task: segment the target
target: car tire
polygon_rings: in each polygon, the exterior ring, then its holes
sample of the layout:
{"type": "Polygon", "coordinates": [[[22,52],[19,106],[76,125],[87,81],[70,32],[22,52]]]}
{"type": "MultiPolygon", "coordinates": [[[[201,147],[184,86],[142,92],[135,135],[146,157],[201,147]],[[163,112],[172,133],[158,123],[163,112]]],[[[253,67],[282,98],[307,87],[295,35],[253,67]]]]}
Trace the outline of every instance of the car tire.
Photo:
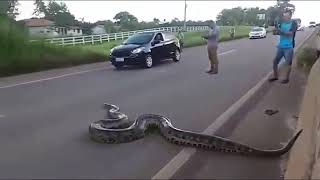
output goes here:
{"type": "Polygon", "coordinates": [[[178,49],[176,49],[174,53],[174,54],[173,58],[172,58],[174,62],[179,62],[181,58],[181,51],[178,49]]]}
{"type": "Polygon", "coordinates": [[[144,67],[147,68],[152,68],[154,61],[153,63],[153,59],[151,55],[146,55],[144,63],[144,67]]]}

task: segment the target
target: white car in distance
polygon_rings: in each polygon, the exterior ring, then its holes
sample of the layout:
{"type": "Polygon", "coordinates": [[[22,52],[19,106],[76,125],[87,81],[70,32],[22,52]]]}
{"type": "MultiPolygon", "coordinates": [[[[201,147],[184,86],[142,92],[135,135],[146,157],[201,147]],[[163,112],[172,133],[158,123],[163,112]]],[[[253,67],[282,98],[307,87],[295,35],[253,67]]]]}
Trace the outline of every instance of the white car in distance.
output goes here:
{"type": "Polygon", "coordinates": [[[256,27],[252,28],[252,29],[249,34],[249,38],[251,39],[258,38],[266,38],[267,34],[266,29],[262,27],[256,27]]]}

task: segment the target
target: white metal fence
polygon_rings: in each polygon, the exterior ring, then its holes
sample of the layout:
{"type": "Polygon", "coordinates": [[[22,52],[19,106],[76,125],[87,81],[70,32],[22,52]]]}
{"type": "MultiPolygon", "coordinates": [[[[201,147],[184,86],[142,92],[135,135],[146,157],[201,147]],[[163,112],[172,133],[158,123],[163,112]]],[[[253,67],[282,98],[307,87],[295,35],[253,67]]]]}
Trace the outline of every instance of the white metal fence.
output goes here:
{"type": "MultiPolygon", "coordinates": [[[[49,42],[50,43],[64,46],[67,45],[87,44],[88,43],[92,44],[99,43],[107,42],[126,39],[130,36],[136,33],[147,32],[163,31],[172,32],[178,32],[178,31],[183,29],[183,27],[160,27],[162,28],[144,29],[145,30],[132,31],[116,33],[106,34],[97,35],[83,36],[70,37],[46,39],[45,41],[49,42]]],[[[208,29],[208,26],[188,26],[186,30],[187,31],[203,31],[208,29]]],[[[31,40],[34,41],[36,40],[31,40]]]]}

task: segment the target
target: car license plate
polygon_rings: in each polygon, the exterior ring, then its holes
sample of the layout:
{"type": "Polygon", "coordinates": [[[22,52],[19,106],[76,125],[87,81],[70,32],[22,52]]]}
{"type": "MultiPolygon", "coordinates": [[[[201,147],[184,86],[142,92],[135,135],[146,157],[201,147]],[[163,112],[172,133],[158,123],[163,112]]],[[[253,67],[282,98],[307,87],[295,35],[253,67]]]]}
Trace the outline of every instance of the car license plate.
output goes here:
{"type": "Polygon", "coordinates": [[[116,58],[116,62],[124,62],[124,58],[116,58]]]}

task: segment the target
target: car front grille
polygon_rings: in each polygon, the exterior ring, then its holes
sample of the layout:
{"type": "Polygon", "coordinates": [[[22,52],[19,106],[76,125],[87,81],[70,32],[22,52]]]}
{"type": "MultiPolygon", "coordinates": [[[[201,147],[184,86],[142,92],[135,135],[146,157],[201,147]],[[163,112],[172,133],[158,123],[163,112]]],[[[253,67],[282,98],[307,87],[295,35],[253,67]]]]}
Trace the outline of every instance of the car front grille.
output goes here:
{"type": "Polygon", "coordinates": [[[117,57],[129,57],[131,54],[131,52],[127,50],[117,50],[113,52],[112,55],[112,56],[117,57]]]}

